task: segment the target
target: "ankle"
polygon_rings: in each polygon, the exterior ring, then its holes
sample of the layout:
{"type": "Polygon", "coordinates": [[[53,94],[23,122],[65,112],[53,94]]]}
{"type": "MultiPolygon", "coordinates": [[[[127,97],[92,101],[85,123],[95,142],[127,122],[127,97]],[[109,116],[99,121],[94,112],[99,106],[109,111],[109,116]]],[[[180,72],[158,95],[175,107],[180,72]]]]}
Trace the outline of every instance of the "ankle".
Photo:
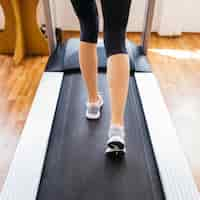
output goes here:
{"type": "Polygon", "coordinates": [[[98,95],[94,95],[96,96],[89,97],[88,103],[89,102],[90,104],[94,104],[97,103],[99,99],[98,95]]]}

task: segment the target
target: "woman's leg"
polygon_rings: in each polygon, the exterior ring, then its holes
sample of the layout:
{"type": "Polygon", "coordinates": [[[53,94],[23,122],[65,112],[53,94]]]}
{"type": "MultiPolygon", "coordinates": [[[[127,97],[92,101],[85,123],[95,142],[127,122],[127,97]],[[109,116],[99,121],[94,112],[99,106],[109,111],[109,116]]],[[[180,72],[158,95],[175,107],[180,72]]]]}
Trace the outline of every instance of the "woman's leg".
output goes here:
{"type": "Polygon", "coordinates": [[[125,54],[115,54],[117,55],[110,56],[108,59],[108,64],[107,78],[109,83],[109,87],[111,106],[111,125],[116,125],[122,127],[124,126],[124,114],[127,96],[128,92],[129,78],[129,59],[127,55],[125,54]]]}
{"type": "Polygon", "coordinates": [[[98,93],[97,72],[97,68],[98,62],[96,45],[98,36],[98,25],[99,25],[97,8],[96,5],[95,0],[71,0],[73,6],[80,23],[81,34],[80,41],[79,60],[82,74],[85,81],[88,93],[88,98],[90,103],[97,102],[98,98],[98,93]]]}
{"type": "Polygon", "coordinates": [[[102,4],[102,8],[104,17],[104,40],[108,59],[107,62],[108,67],[107,76],[109,84],[109,88],[111,104],[111,126],[113,125],[119,127],[124,127],[124,114],[127,96],[128,95],[129,75],[129,59],[127,53],[125,42],[126,38],[126,30],[129,14],[131,0],[101,0],[102,4]]]}
{"type": "Polygon", "coordinates": [[[97,55],[96,44],[94,44],[86,42],[80,41],[79,59],[82,75],[85,81],[88,93],[88,100],[90,103],[94,103],[98,101],[98,92],[97,73],[97,61],[98,63],[97,55]]]}

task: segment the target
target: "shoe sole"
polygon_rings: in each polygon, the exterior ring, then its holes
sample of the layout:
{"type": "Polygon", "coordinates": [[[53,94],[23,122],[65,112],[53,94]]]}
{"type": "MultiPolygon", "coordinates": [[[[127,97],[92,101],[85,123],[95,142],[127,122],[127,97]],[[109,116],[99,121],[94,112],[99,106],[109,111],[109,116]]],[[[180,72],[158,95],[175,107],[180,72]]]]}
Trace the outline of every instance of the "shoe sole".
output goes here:
{"type": "Polygon", "coordinates": [[[105,152],[105,154],[109,157],[124,157],[125,153],[126,153],[126,149],[125,148],[123,149],[119,149],[115,148],[115,149],[108,147],[107,148],[105,152]]]}
{"type": "Polygon", "coordinates": [[[110,138],[107,143],[108,147],[110,147],[112,149],[116,149],[123,150],[125,147],[125,142],[121,137],[117,136],[114,136],[110,138]]]}
{"type": "Polygon", "coordinates": [[[88,113],[87,111],[86,114],[86,118],[89,120],[93,120],[101,118],[100,117],[100,113],[99,111],[96,115],[88,113]]]}

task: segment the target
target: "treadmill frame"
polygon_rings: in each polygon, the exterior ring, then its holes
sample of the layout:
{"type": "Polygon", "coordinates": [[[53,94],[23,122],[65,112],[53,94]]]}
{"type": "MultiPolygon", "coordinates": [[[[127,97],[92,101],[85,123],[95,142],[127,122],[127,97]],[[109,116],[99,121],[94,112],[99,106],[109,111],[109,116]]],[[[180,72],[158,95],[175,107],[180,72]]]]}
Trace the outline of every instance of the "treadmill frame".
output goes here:
{"type": "MultiPolygon", "coordinates": [[[[15,155],[10,167],[8,175],[0,195],[0,200],[36,200],[38,191],[46,153],[48,146],[48,142],[50,135],[51,127],[56,109],[56,106],[60,91],[64,74],[63,72],[44,72],[43,76],[41,80],[23,131],[21,137],[20,141],[17,147],[15,155]],[[48,104],[46,101],[48,98],[48,104]]],[[[134,73],[145,117],[149,131],[152,144],[166,200],[199,200],[199,194],[186,158],[181,147],[175,130],[172,124],[170,117],[155,76],[151,73],[139,72],[134,73]]],[[[47,30],[49,38],[49,44],[51,53],[56,47],[55,27],[51,15],[51,6],[49,0],[44,0],[47,23],[47,30]]],[[[145,30],[142,37],[144,53],[145,55],[147,52],[148,44],[152,22],[155,0],[149,0],[146,12],[146,17],[145,30]]]]}
{"type": "MultiPolygon", "coordinates": [[[[56,110],[56,106],[60,91],[64,74],[63,72],[44,72],[44,73],[34,99],[33,104],[23,131],[21,137],[20,141],[17,147],[15,155],[10,167],[8,175],[0,195],[0,200],[36,200],[39,187],[49,139],[54,116],[56,110]],[[48,104],[46,101],[48,98],[48,104]]],[[[134,75],[135,77],[144,112],[144,114],[149,132],[162,184],[166,200],[199,200],[199,194],[186,158],[181,147],[175,130],[173,126],[166,106],[156,79],[152,73],[142,73],[136,72],[134,75]],[[151,89],[151,95],[149,92],[151,89]]]]}

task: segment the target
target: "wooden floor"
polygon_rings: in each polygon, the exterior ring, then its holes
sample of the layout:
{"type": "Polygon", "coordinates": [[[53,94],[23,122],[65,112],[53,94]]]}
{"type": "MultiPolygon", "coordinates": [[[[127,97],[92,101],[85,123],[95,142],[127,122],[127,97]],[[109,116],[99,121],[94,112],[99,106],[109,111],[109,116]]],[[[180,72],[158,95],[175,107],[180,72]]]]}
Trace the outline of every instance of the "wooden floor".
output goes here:
{"type": "MultiPolygon", "coordinates": [[[[181,37],[173,38],[168,37],[164,38],[158,37],[155,33],[152,36],[149,52],[149,59],[153,66],[153,70],[159,81],[162,92],[169,110],[178,135],[184,151],[187,157],[200,192],[200,116],[200,34],[185,34],[181,37]]],[[[0,191],[6,177],[11,160],[12,161],[17,144],[33,99],[36,90],[43,71],[48,58],[46,57],[33,57],[25,59],[20,65],[16,66],[13,62],[11,57],[1,55],[0,58],[0,150],[1,154],[0,161],[0,191]]],[[[138,42],[140,39],[139,34],[132,34],[128,34],[129,39],[138,42]]],[[[66,38],[77,35],[76,33],[65,33],[64,35],[66,38]]]]}

